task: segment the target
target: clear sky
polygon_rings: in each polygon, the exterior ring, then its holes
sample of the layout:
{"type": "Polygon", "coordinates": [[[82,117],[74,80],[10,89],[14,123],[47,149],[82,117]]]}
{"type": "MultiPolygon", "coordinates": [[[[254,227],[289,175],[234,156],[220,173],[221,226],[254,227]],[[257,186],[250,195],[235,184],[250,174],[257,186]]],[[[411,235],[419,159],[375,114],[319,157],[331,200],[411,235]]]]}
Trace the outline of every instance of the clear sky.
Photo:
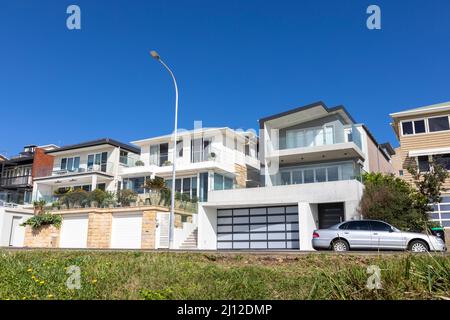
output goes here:
{"type": "Polygon", "coordinates": [[[388,113],[450,100],[450,0],[394,0],[385,1],[343,0],[279,1],[233,0],[146,1],[40,0],[0,0],[0,153],[17,154],[25,144],[71,144],[110,136],[124,142],[170,133],[173,127],[173,87],[169,76],[156,61],[150,59],[148,51],[155,48],[173,69],[179,81],[180,93],[179,127],[192,129],[194,120],[202,120],[204,126],[225,126],[244,129],[257,128],[257,119],[320,100],[331,106],[343,104],[358,122],[365,123],[380,142],[388,141],[398,145],[390,125],[388,113]],[[369,31],[366,26],[366,9],[371,4],[380,5],[382,14],[382,30],[369,31]],[[70,31],[66,27],[66,7],[75,3],[81,7],[81,30],[70,31]]]}

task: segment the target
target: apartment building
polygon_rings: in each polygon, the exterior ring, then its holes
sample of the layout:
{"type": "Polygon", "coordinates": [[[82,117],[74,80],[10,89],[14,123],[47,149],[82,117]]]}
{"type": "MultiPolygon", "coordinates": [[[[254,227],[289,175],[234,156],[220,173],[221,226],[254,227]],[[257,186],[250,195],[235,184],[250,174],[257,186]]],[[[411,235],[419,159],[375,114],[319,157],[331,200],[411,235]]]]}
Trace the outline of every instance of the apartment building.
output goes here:
{"type": "MultiPolygon", "coordinates": [[[[425,172],[429,170],[429,159],[433,158],[440,163],[448,170],[450,170],[450,102],[443,103],[416,108],[390,114],[392,121],[391,125],[401,146],[396,149],[396,154],[393,158],[393,164],[396,175],[412,183],[412,178],[407,169],[410,165],[414,163],[418,166],[419,170],[425,172]]],[[[443,194],[441,203],[433,205],[433,211],[431,214],[431,219],[439,223],[446,228],[450,228],[450,179],[448,179],[443,186],[448,190],[443,194]]]]}
{"type": "Polygon", "coordinates": [[[53,165],[53,157],[47,156],[46,151],[54,150],[58,148],[56,145],[47,145],[43,146],[27,145],[20,154],[9,159],[5,157],[1,157],[0,164],[0,201],[19,204],[29,204],[32,199],[33,180],[38,178],[45,174],[53,165]]]}
{"type": "Polygon", "coordinates": [[[264,187],[230,190],[214,190],[210,192],[208,202],[199,205],[198,228],[198,241],[199,249],[249,249],[276,250],[289,249],[312,250],[311,237],[314,229],[325,228],[344,220],[359,219],[357,209],[363,190],[361,174],[365,172],[393,172],[391,158],[394,149],[388,144],[379,144],[365,126],[356,122],[343,106],[328,108],[322,101],[260,119],[260,148],[261,170],[264,183],[264,187]]]}
{"type": "Polygon", "coordinates": [[[140,147],[140,159],[128,158],[127,162],[129,165],[121,170],[121,175],[123,183],[123,188],[133,190],[139,194],[146,193],[143,187],[145,180],[156,176],[164,178],[167,185],[171,186],[173,153],[176,153],[176,176],[175,191],[183,194],[187,194],[190,198],[194,198],[201,202],[208,201],[208,192],[212,190],[222,190],[260,186],[258,151],[258,138],[254,133],[234,130],[225,127],[221,128],[200,128],[193,130],[180,130],[177,141],[174,145],[172,134],[146,139],[131,142],[140,147]]]}
{"type": "Polygon", "coordinates": [[[98,188],[107,191],[116,192],[120,185],[120,174],[122,167],[126,167],[128,159],[133,158],[138,158],[140,150],[130,145],[108,138],[96,140],[67,146],[56,149],[47,151],[46,154],[53,157],[53,166],[33,180],[33,200],[45,200],[52,203],[55,199],[54,194],[57,189],[79,188],[88,191],[98,188]]]}

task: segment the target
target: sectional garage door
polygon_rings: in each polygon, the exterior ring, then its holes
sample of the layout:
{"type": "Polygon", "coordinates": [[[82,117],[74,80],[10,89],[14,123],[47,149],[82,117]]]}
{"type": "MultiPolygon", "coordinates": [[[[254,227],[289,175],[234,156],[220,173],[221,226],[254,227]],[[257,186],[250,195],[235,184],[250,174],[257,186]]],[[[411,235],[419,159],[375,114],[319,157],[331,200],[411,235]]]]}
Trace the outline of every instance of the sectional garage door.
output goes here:
{"type": "Polygon", "coordinates": [[[232,209],[217,209],[217,249],[247,249],[256,250],[299,249],[299,241],[298,206],[279,206],[273,207],[238,208],[232,209]]]}
{"type": "Polygon", "coordinates": [[[64,215],[61,228],[60,239],[60,248],[86,248],[87,244],[88,226],[88,216],[86,215],[68,216],[64,215]]]}
{"type": "Polygon", "coordinates": [[[142,214],[114,214],[112,220],[112,227],[111,244],[111,248],[122,248],[137,249],[141,248],[142,221],[142,214]]]}

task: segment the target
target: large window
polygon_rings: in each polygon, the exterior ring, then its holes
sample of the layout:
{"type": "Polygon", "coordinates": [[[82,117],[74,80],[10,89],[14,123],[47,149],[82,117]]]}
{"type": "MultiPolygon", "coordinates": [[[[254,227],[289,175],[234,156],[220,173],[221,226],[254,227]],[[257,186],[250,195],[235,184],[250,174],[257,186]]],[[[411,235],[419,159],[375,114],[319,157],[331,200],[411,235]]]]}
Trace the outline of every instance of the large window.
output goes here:
{"type": "Polygon", "coordinates": [[[343,180],[348,180],[356,178],[357,173],[352,162],[345,162],[343,163],[332,163],[325,165],[296,167],[284,168],[280,169],[280,179],[279,183],[282,185],[298,184],[302,184],[320,182],[325,182],[343,180]]]}
{"type": "Polygon", "coordinates": [[[434,204],[433,206],[433,210],[429,213],[430,215],[430,219],[433,221],[437,222],[442,226],[448,228],[450,228],[450,194],[445,194],[440,198],[442,198],[440,203],[438,204],[434,204]]]}
{"type": "Polygon", "coordinates": [[[328,145],[334,143],[334,126],[325,126],[323,127],[302,129],[288,130],[286,133],[286,148],[297,148],[317,146],[328,145]]]}
{"type": "Polygon", "coordinates": [[[404,121],[401,122],[402,133],[405,137],[405,135],[412,135],[425,133],[430,132],[436,132],[450,130],[450,124],[448,116],[442,116],[440,117],[435,117],[423,119],[404,121]]]}
{"type": "MultiPolygon", "coordinates": [[[[190,198],[198,197],[197,192],[198,188],[197,187],[197,177],[189,177],[185,178],[177,178],[175,181],[175,191],[180,193],[189,195],[190,198]]],[[[166,186],[170,189],[172,186],[172,180],[168,178],[165,182],[166,186]]]]}
{"type": "Polygon", "coordinates": [[[103,172],[107,172],[107,152],[101,152],[103,153],[92,154],[88,155],[88,159],[87,166],[88,171],[99,170],[103,172]]]}
{"type": "Polygon", "coordinates": [[[429,124],[429,128],[430,132],[443,131],[448,130],[450,129],[449,122],[449,117],[447,116],[443,117],[429,118],[428,120],[429,124]]]}
{"type": "Polygon", "coordinates": [[[192,139],[191,142],[191,162],[195,163],[198,162],[207,161],[209,158],[211,151],[211,139],[201,138],[197,138],[199,139],[192,139]]]}
{"type": "Polygon", "coordinates": [[[445,169],[450,170],[450,154],[441,154],[443,155],[438,155],[434,156],[435,161],[444,167],[445,169]]]}
{"type": "Polygon", "coordinates": [[[72,157],[70,158],[62,158],[61,161],[60,168],[61,170],[74,171],[78,171],[80,162],[80,157],[72,157]]]}
{"type": "Polygon", "coordinates": [[[223,190],[232,189],[233,187],[233,178],[227,177],[220,174],[215,173],[214,176],[214,190],[223,190]]]}
{"type": "Polygon", "coordinates": [[[162,143],[164,144],[151,145],[150,148],[150,162],[148,162],[152,165],[163,166],[168,160],[168,143],[162,143]]]}

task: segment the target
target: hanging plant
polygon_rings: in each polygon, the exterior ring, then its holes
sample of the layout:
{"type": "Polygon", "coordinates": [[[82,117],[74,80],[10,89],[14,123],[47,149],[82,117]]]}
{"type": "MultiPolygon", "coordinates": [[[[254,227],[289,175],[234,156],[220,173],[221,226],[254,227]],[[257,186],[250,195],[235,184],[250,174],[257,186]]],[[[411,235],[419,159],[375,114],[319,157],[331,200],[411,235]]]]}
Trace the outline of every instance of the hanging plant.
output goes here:
{"type": "Polygon", "coordinates": [[[46,214],[36,215],[32,217],[23,223],[22,222],[21,226],[25,226],[29,225],[34,230],[46,225],[52,225],[59,229],[61,225],[62,221],[62,219],[61,215],[56,215],[48,213],[44,213],[46,214]]]}

